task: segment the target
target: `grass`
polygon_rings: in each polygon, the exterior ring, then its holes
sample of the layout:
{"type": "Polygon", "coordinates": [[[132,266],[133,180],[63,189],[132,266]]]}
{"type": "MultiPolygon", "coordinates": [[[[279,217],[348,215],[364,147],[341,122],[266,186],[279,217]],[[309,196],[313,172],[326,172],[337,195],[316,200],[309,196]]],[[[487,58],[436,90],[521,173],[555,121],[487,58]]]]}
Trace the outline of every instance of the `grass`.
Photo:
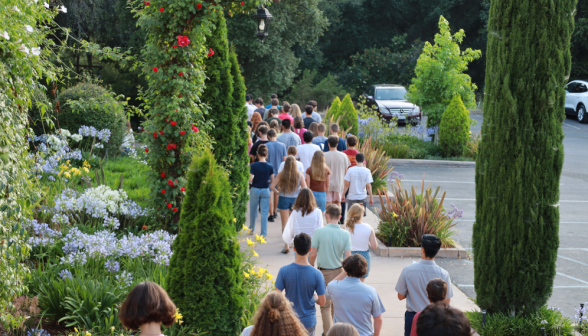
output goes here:
{"type": "MultiPolygon", "coordinates": [[[[146,165],[141,163],[137,163],[137,161],[127,156],[120,156],[106,161],[103,165],[103,169],[106,183],[104,183],[113,189],[117,189],[120,182],[120,176],[123,175],[123,188],[129,198],[133,200],[143,207],[148,207],[150,204],[150,195],[151,191],[149,186],[150,184],[147,178],[150,168],[146,165]]],[[[94,182],[92,186],[96,186],[94,182]]]]}
{"type": "Polygon", "coordinates": [[[465,161],[474,161],[477,155],[478,145],[480,140],[479,136],[473,136],[466,146],[463,156],[453,157],[448,157],[444,156],[440,146],[434,142],[430,141],[426,141],[418,137],[405,134],[391,134],[383,143],[379,144],[390,158],[399,159],[415,159],[438,160],[465,161]]]}

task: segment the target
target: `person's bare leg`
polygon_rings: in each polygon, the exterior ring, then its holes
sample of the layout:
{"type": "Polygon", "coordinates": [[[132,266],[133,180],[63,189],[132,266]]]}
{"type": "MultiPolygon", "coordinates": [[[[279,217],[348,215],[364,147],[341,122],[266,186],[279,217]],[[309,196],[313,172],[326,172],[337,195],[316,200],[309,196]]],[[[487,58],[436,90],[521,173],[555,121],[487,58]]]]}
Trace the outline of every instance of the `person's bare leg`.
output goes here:
{"type": "MultiPolygon", "coordinates": [[[[289,218],[290,212],[289,210],[280,210],[280,214],[282,226],[282,234],[284,230],[286,225],[289,218]]],[[[285,244],[285,250],[289,252],[289,248],[288,244],[285,244]]]]}
{"type": "MultiPolygon", "coordinates": [[[[276,193],[272,191],[270,191],[270,202],[269,215],[271,216],[275,215],[274,204],[274,199],[273,195],[276,193]]],[[[277,208],[277,203],[276,206],[277,208]]]]}
{"type": "Polygon", "coordinates": [[[277,207],[279,199],[279,193],[274,191],[273,194],[274,194],[273,213],[275,217],[276,215],[277,207]]]}

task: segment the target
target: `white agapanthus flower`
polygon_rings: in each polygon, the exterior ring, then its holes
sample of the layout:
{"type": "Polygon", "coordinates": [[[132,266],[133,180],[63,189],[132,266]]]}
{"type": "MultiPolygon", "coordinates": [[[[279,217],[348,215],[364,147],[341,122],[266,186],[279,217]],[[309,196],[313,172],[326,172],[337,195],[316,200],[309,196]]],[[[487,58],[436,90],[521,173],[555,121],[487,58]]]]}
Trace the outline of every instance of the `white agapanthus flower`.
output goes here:
{"type": "Polygon", "coordinates": [[[61,5],[58,9],[58,11],[65,13],[67,13],[67,8],[65,6],[61,5]]]}
{"type": "Polygon", "coordinates": [[[61,134],[62,135],[66,137],[70,137],[71,135],[70,131],[69,131],[66,129],[62,129],[60,130],[61,134]]]}
{"type": "Polygon", "coordinates": [[[27,54],[29,54],[29,48],[27,48],[24,44],[20,44],[22,45],[18,47],[18,49],[27,54]]]}
{"type": "Polygon", "coordinates": [[[5,30],[1,36],[7,40],[10,40],[10,36],[9,35],[5,30]]]}
{"type": "Polygon", "coordinates": [[[49,9],[50,6],[49,5],[47,2],[44,2],[43,5],[46,9],[49,9]]]}
{"type": "Polygon", "coordinates": [[[71,139],[77,142],[81,141],[83,138],[84,137],[80,134],[73,134],[72,136],[71,134],[71,139]]]}
{"type": "Polygon", "coordinates": [[[29,25],[25,25],[25,29],[29,32],[33,32],[33,27],[29,25]]]}
{"type": "Polygon", "coordinates": [[[34,47],[30,49],[32,50],[30,51],[34,54],[32,55],[39,56],[41,53],[41,49],[38,47],[34,47]]]}

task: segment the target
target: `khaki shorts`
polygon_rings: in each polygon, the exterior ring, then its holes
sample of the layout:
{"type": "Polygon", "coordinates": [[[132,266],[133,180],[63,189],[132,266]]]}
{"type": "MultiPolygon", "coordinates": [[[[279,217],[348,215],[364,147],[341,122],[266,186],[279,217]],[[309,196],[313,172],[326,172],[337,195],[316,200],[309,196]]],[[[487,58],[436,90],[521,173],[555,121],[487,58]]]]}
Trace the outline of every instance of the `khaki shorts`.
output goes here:
{"type": "Polygon", "coordinates": [[[326,200],[327,198],[327,203],[331,203],[340,202],[341,200],[341,194],[343,193],[329,191],[330,192],[327,192],[326,200]]]}

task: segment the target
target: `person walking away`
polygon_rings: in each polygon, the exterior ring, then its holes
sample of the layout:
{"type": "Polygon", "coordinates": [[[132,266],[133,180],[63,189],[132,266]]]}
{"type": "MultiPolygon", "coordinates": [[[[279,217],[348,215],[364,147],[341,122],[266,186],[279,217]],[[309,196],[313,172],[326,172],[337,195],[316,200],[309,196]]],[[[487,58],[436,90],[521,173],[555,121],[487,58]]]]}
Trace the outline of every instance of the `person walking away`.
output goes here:
{"type": "Polygon", "coordinates": [[[324,152],[324,145],[328,138],[324,136],[326,131],[326,127],[324,123],[319,123],[317,126],[317,134],[313,139],[312,143],[318,145],[324,152]]]}
{"type": "Polygon", "coordinates": [[[284,119],[282,122],[282,135],[278,137],[277,141],[283,143],[288,149],[291,145],[295,147],[301,144],[301,141],[297,134],[293,133],[290,128],[291,127],[291,123],[289,119],[284,119]]]}
{"type": "Polygon", "coordinates": [[[304,124],[304,128],[309,129],[310,125],[314,122],[316,122],[315,119],[313,119],[312,115],[313,111],[313,107],[309,105],[308,104],[305,108],[305,115],[303,119],[304,124]]]}
{"type": "Polygon", "coordinates": [[[278,98],[277,94],[271,94],[270,97],[270,104],[269,104],[264,108],[269,109],[270,109],[273,104],[271,104],[271,100],[275,99],[279,99],[278,98]]]}
{"type": "MultiPolygon", "coordinates": [[[[357,164],[356,159],[356,155],[360,152],[356,150],[355,146],[357,145],[358,141],[357,137],[351,134],[350,134],[348,135],[347,136],[347,149],[343,151],[342,152],[347,155],[351,163],[351,167],[355,167],[357,164]]],[[[342,211],[342,220],[345,221],[346,212],[346,208],[347,206],[346,201],[342,201],[341,203],[342,211]]],[[[344,195],[345,200],[348,196],[348,192],[347,191],[344,195]]]]}
{"type": "MultiPolygon", "coordinates": [[[[287,152],[288,156],[293,156],[295,160],[296,164],[297,170],[304,174],[305,173],[301,162],[296,160],[295,158],[297,155],[297,150],[295,146],[289,146],[287,152]]],[[[278,169],[278,173],[282,171],[284,169],[285,161],[281,163],[278,169]]]]}
{"type": "Polygon", "coordinates": [[[447,271],[437,265],[434,260],[441,247],[441,241],[436,235],[426,234],[421,237],[421,249],[422,259],[417,263],[406,266],[402,271],[395,288],[398,293],[398,299],[402,300],[406,299],[405,326],[405,336],[410,336],[412,327],[412,322],[417,312],[425,309],[429,303],[426,291],[426,286],[432,279],[439,278],[445,281],[448,285],[447,295],[444,301],[448,305],[453,295],[450,278],[447,271]]]}
{"type": "Polygon", "coordinates": [[[250,153],[252,160],[256,161],[256,158],[258,147],[263,144],[267,144],[269,141],[267,137],[268,131],[268,127],[264,125],[262,125],[258,127],[257,133],[259,136],[259,138],[252,146],[250,153]]]}
{"type": "MultiPolygon", "coordinates": [[[[430,303],[434,304],[438,303],[443,304],[447,294],[447,289],[448,285],[445,281],[439,278],[435,278],[428,282],[426,289],[428,298],[430,303]]],[[[413,320],[410,336],[417,336],[417,327],[418,319],[422,311],[418,311],[413,320]]]]}
{"type": "Polygon", "coordinates": [[[313,141],[315,137],[318,136],[318,126],[319,124],[315,122],[313,122],[309,125],[308,130],[309,131],[313,133],[313,141]]]}
{"type": "Polygon", "coordinates": [[[272,165],[266,162],[266,160],[268,153],[268,147],[262,143],[257,150],[257,156],[259,160],[250,165],[250,177],[249,181],[251,182],[250,197],[250,234],[254,234],[258,211],[257,210],[259,207],[261,211],[261,236],[267,237],[267,224],[270,205],[270,191],[269,189],[270,183],[274,181],[274,169],[272,165]]]}
{"type": "Polygon", "coordinates": [[[322,212],[326,212],[327,192],[329,188],[330,176],[331,172],[325,162],[324,153],[321,151],[316,151],[313,156],[310,166],[306,171],[306,181],[307,185],[314,195],[318,206],[322,212]]]}
{"type": "MultiPolygon", "coordinates": [[[[326,286],[342,272],[342,259],[351,256],[351,249],[352,245],[350,235],[337,224],[341,216],[340,207],[336,205],[332,204],[327,206],[325,216],[328,224],[321,228],[316,229],[312,241],[310,264],[314,266],[316,262],[319,271],[323,274],[326,286]]],[[[327,334],[333,322],[333,316],[334,312],[331,300],[327,298],[327,302],[321,307],[321,314],[324,334],[327,334]]]]}
{"type": "Polygon", "coordinates": [[[123,141],[120,147],[121,151],[124,153],[129,153],[131,150],[131,148],[134,148],[135,140],[131,124],[129,120],[127,120],[126,123],[126,129],[124,134],[123,141]]]}
{"type": "MultiPolygon", "coordinates": [[[[339,126],[337,123],[333,123],[330,127],[331,132],[330,136],[336,136],[338,140],[338,143],[336,149],[339,151],[343,151],[347,149],[346,142],[344,139],[339,137],[339,126]]],[[[323,152],[324,151],[325,152],[329,151],[329,146],[327,142],[325,140],[323,152]]]]}
{"type": "Polygon", "coordinates": [[[466,315],[461,311],[457,309],[448,307],[448,306],[442,303],[436,303],[428,306],[420,315],[417,325],[417,336],[468,336],[472,335],[471,325],[466,315]]]}
{"type": "Polygon", "coordinates": [[[290,246],[295,236],[301,233],[305,233],[312,238],[316,229],[323,226],[323,222],[322,213],[317,206],[314,196],[310,189],[306,188],[302,188],[294,204],[293,209],[282,235],[283,241],[290,246]]]}
{"type": "Polygon", "coordinates": [[[298,104],[292,104],[291,107],[291,114],[290,114],[292,118],[298,117],[296,116],[302,117],[302,112],[298,104]]]}
{"type": "Polygon", "coordinates": [[[293,119],[290,115],[289,112],[290,114],[291,107],[289,103],[285,102],[284,103],[283,108],[281,112],[278,117],[278,118],[282,120],[289,119],[291,123],[293,123],[293,119]]]}
{"type": "Polygon", "coordinates": [[[296,157],[303,164],[304,172],[309,168],[313,157],[314,153],[321,150],[317,145],[312,144],[312,134],[310,131],[306,131],[303,135],[304,144],[297,146],[297,151],[298,153],[296,157]]]}
{"type": "Polygon", "coordinates": [[[334,308],[334,323],[343,322],[351,324],[356,328],[360,336],[379,336],[383,322],[382,314],[386,311],[375,288],[363,283],[360,279],[367,273],[368,264],[365,258],[359,254],[355,254],[346,258],[342,263],[344,271],[328,284],[326,294],[328,300],[331,300],[334,308]]]}
{"type": "Polygon", "coordinates": [[[247,114],[248,118],[247,121],[250,121],[253,115],[253,114],[257,108],[253,103],[253,100],[252,95],[248,94],[246,96],[246,102],[245,106],[247,107],[247,114]]]}
{"type": "Polygon", "coordinates": [[[264,103],[262,98],[258,98],[253,102],[256,108],[254,112],[255,112],[259,113],[263,121],[263,116],[265,115],[266,109],[263,105],[264,103]]]}
{"type": "Polygon", "coordinates": [[[282,133],[281,134],[281,129],[280,125],[281,123],[281,119],[280,122],[278,122],[275,120],[272,120],[270,124],[270,129],[272,129],[276,132],[276,136],[280,136],[282,133]]]}
{"type": "Polygon", "coordinates": [[[313,107],[313,111],[312,116],[315,121],[315,122],[320,123],[322,122],[322,118],[319,113],[318,115],[317,108],[317,103],[315,100],[311,100],[306,104],[313,107]]]}
{"type": "Polygon", "coordinates": [[[161,329],[161,324],[167,327],[171,327],[176,320],[176,307],[164,289],[154,282],[146,281],[138,284],[130,291],[120,308],[118,316],[123,326],[132,330],[140,330],[139,336],[163,336],[161,329]]]}
{"type": "MultiPolygon", "coordinates": [[[[366,206],[366,199],[369,193],[369,205],[373,207],[373,197],[371,183],[374,181],[370,170],[366,168],[364,164],[365,158],[364,154],[358,153],[356,156],[356,166],[349,168],[344,178],[345,188],[343,194],[349,192],[346,202],[349,207],[357,203],[362,204],[365,210],[366,206]]],[[[364,216],[367,214],[364,211],[364,216]]]]}
{"type": "Polygon", "coordinates": [[[294,133],[299,136],[300,140],[303,141],[303,135],[307,130],[308,129],[304,128],[304,124],[302,118],[300,117],[295,117],[294,120],[294,133]]]}
{"type": "Polygon", "coordinates": [[[328,333],[326,336],[359,336],[358,332],[354,326],[350,324],[341,322],[340,322],[333,324],[328,333]]]}
{"type": "MultiPolygon", "coordinates": [[[[269,142],[265,144],[268,149],[268,155],[267,162],[271,164],[273,168],[274,177],[278,175],[278,167],[285,161],[287,157],[287,153],[286,148],[282,143],[276,141],[276,134],[275,130],[271,129],[268,132],[268,138],[269,142]]],[[[270,190],[270,205],[268,221],[273,223],[277,216],[276,212],[278,199],[279,194],[274,191],[270,190]]]]}
{"type": "Polygon", "coordinates": [[[255,325],[246,327],[241,334],[241,336],[265,336],[269,335],[292,336],[308,336],[307,330],[297,316],[291,304],[284,294],[276,291],[272,291],[263,299],[253,319],[255,325]]]}
{"type": "Polygon", "coordinates": [[[258,131],[261,126],[266,126],[268,129],[269,131],[269,126],[267,122],[263,121],[262,121],[257,124],[257,129],[254,130],[254,134],[252,138],[253,143],[257,142],[259,140],[260,136],[258,131]]]}
{"type": "Polygon", "coordinates": [[[259,123],[263,121],[260,113],[256,112],[253,113],[251,120],[252,125],[251,128],[253,132],[255,132],[259,123]]]}
{"type": "Polygon", "coordinates": [[[274,120],[281,124],[282,120],[278,118],[279,113],[278,109],[273,108],[269,110],[269,113],[270,117],[265,121],[270,125],[271,125],[271,121],[275,121],[274,120]]]}
{"type": "MultiPolygon", "coordinates": [[[[276,207],[280,210],[280,214],[282,225],[282,234],[293,209],[292,208],[300,191],[301,187],[306,189],[306,185],[303,174],[297,169],[295,157],[288,156],[285,162],[284,169],[278,173],[277,178],[272,181],[271,190],[279,193],[278,206],[276,207]],[[275,189],[278,185],[279,190],[275,189]]],[[[289,245],[286,243],[284,248],[281,252],[285,254],[289,253],[289,245]]]]}
{"type": "Polygon", "coordinates": [[[299,233],[293,238],[296,255],[296,259],[294,263],[288,265],[280,268],[275,284],[276,291],[280,293],[285,290],[287,299],[293,304],[293,308],[306,330],[309,336],[314,336],[317,322],[315,304],[323,305],[326,302],[325,293],[326,286],[322,274],[308,263],[308,256],[311,246],[311,236],[305,233],[299,233]],[[315,302],[314,292],[316,292],[318,298],[315,302]]]}
{"type": "Polygon", "coordinates": [[[374,230],[371,225],[363,223],[362,222],[363,215],[365,210],[363,206],[359,204],[354,204],[350,207],[345,224],[345,228],[350,234],[352,245],[351,255],[358,254],[364,257],[367,262],[367,270],[365,275],[360,278],[363,283],[368,276],[371,266],[370,248],[377,249],[378,246],[374,230]]]}
{"type": "Polygon", "coordinates": [[[340,139],[336,136],[329,136],[328,141],[328,145],[330,149],[328,152],[324,153],[325,161],[331,172],[328,192],[327,193],[327,204],[340,204],[343,195],[344,187],[344,178],[350,165],[348,157],[344,154],[338,151],[336,146],[338,145],[340,139]]]}
{"type": "Polygon", "coordinates": [[[264,119],[266,122],[269,117],[270,119],[270,114],[269,112],[274,109],[278,110],[279,108],[279,102],[277,98],[275,99],[271,99],[271,106],[270,108],[266,108],[266,110],[264,114],[264,119]]]}

